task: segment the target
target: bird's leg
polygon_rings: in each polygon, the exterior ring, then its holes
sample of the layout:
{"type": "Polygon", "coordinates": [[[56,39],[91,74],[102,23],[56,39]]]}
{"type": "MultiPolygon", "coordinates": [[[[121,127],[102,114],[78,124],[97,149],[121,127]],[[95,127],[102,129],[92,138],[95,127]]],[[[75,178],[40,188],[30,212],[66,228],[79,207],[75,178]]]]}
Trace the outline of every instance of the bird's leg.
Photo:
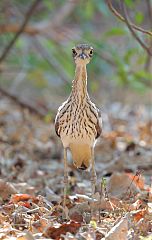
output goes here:
{"type": "Polygon", "coordinates": [[[67,148],[64,148],[64,192],[63,207],[67,206],[66,205],[66,196],[67,192],[68,178],[67,163],[67,148]]]}
{"type": "Polygon", "coordinates": [[[92,158],[91,159],[92,163],[91,161],[92,167],[92,174],[91,178],[92,190],[92,198],[94,198],[95,190],[96,182],[97,178],[95,168],[94,153],[94,148],[92,148],[92,158]]]}

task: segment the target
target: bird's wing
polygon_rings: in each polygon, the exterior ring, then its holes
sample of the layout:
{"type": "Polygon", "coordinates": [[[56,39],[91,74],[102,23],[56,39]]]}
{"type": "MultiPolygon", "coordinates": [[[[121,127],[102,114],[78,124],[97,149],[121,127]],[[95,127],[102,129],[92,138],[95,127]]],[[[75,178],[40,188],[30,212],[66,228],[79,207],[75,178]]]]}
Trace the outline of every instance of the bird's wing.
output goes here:
{"type": "Polygon", "coordinates": [[[60,136],[59,133],[58,129],[59,131],[59,120],[58,115],[57,113],[55,120],[55,129],[57,136],[61,137],[60,136]]]}
{"type": "Polygon", "coordinates": [[[58,110],[55,120],[55,129],[56,133],[60,138],[60,129],[61,131],[60,124],[60,119],[63,117],[70,105],[70,98],[69,98],[64,102],[62,104],[58,109],[58,110]]]}
{"type": "Polygon", "coordinates": [[[96,133],[97,131],[96,139],[101,135],[102,131],[102,123],[101,112],[98,108],[97,110],[98,114],[98,118],[96,126],[96,133]]]}

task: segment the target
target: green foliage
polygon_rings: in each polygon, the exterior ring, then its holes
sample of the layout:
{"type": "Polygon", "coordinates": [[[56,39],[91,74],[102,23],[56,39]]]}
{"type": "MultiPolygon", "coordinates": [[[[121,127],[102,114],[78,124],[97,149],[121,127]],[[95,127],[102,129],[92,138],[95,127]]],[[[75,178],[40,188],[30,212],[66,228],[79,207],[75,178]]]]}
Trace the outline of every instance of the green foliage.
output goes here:
{"type": "Polygon", "coordinates": [[[120,36],[125,35],[126,34],[126,30],[123,28],[118,27],[114,27],[109,30],[110,31],[105,32],[105,36],[109,38],[109,37],[120,36]]]}
{"type": "Polygon", "coordinates": [[[132,8],[134,6],[135,2],[132,0],[125,0],[125,4],[129,7],[132,8]]]}
{"type": "Polygon", "coordinates": [[[144,19],[144,15],[140,12],[137,12],[135,15],[135,21],[137,24],[141,24],[142,23],[144,19]]]}
{"type": "Polygon", "coordinates": [[[42,70],[37,70],[37,69],[32,71],[28,74],[28,78],[33,84],[33,85],[39,88],[42,88],[47,87],[47,80],[44,75],[42,70]]]}
{"type": "MultiPolygon", "coordinates": [[[[53,86],[56,84],[60,84],[66,92],[69,92],[71,88],[68,82],[72,81],[74,74],[74,66],[71,54],[71,48],[76,44],[82,42],[91,43],[96,50],[91,64],[88,66],[89,78],[94,80],[89,83],[91,91],[95,92],[98,91],[100,86],[99,79],[105,78],[108,80],[114,81],[116,84],[128,86],[139,91],[144,91],[148,89],[152,78],[152,74],[144,68],[147,58],[146,54],[132,36],[124,23],[119,22],[116,17],[114,17],[107,7],[105,1],[93,0],[95,1],[90,0],[86,1],[80,1],[73,12],[67,18],[57,31],[59,38],[56,40],[45,37],[46,36],[37,37],[40,43],[42,48],[41,50],[36,47],[35,38],[24,34],[19,38],[7,59],[7,64],[12,68],[16,68],[25,70],[27,73],[26,81],[28,81],[36,88],[45,88],[48,86],[53,86]],[[64,28],[68,28],[70,30],[67,35],[64,32],[64,28]],[[47,57],[44,57],[44,52],[47,52],[47,57]],[[103,57],[101,56],[106,56],[110,61],[103,57]],[[67,78],[67,82],[62,80],[67,78]]],[[[59,9],[66,4],[65,0],[54,1],[56,0],[44,0],[40,7],[38,8],[29,24],[32,25],[50,21],[59,9]]],[[[142,24],[144,26],[147,16],[144,16],[144,11],[142,12],[138,10],[137,6],[140,1],[136,2],[132,0],[124,0],[129,12],[131,10],[135,23],[138,25],[142,24]]],[[[24,0],[19,1],[13,0],[9,6],[15,11],[15,17],[9,16],[8,22],[21,22],[21,17],[19,13],[21,9],[25,13],[30,4],[26,5],[26,1],[24,0]]],[[[0,41],[0,52],[2,52],[8,42],[12,39],[13,35],[12,33],[1,34],[0,41]]],[[[6,15],[1,12],[0,15],[0,20],[3,24],[6,15]]],[[[0,7],[4,8],[4,3],[0,2],[0,7]]],[[[143,34],[139,37],[143,38],[143,34]]]]}

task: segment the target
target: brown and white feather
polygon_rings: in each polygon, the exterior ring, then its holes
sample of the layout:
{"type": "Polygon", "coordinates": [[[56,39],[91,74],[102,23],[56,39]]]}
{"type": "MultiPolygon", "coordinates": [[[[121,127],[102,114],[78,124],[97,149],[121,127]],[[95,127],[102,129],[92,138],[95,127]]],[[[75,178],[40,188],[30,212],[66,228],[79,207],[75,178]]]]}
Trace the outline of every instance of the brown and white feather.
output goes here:
{"type": "Polygon", "coordinates": [[[55,128],[57,135],[61,138],[64,148],[70,148],[74,162],[74,163],[78,168],[83,164],[88,168],[90,164],[91,154],[91,149],[94,147],[96,140],[100,135],[102,131],[102,125],[101,112],[90,99],[87,90],[87,73],[85,65],[76,65],[75,79],[73,81],[72,90],[70,95],[68,99],[59,107],[57,115],[55,121],[55,128]]]}

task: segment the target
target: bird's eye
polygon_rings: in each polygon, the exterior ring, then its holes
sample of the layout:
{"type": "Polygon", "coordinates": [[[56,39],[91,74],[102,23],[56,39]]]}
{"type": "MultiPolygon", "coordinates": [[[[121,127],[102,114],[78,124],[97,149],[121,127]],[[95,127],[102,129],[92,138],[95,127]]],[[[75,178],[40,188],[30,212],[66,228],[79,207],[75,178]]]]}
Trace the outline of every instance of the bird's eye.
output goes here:
{"type": "Polygon", "coordinates": [[[90,55],[92,55],[93,54],[93,50],[90,50],[90,55]]]}
{"type": "Polygon", "coordinates": [[[76,56],[77,54],[76,50],[74,49],[72,49],[73,56],[76,56]]]}

